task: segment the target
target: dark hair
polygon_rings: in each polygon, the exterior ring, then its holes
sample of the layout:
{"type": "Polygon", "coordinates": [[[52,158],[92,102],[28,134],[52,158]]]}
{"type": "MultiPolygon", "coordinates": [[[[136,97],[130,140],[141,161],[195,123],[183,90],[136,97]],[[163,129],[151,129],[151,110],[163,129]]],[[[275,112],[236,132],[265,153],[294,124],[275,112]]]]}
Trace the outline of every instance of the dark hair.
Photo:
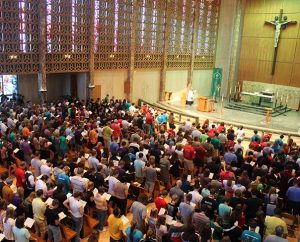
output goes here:
{"type": "Polygon", "coordinates": [[[52,202],[52,206],[55,206],[53,207],[58,206],[59,206],[59,201],[56,199],[55,198],[52,202]]]}
{"type": "Polygon", "coordinates": [[[140,194],[138,197],[138,201],[145,205],[147,204],[148,198],[146,194],[140,194]]]}
{"type": "Polygon", "coordinates": [[[43,190],[42,189],[38,189],[36,193],[37,198],[38,197],[41,197],[43,194],[43,190]]]}
{"type": "Polygon", "coordinates": [[[77,193],[76,191],[73,195],[74,198],[81,197],[83,196],[82,192],[77,191],[77,193]]]}
{"type": "Polygon", "coordinates": [[[116,217],[120,217],[121,213],[120,209],[117,207],[115,207],[113,211],[114,216],[116,217]]]}
{"type": "Polygon", "coordinates": [[[20,229],[24,227],[24,223],[25,219],[24,216],[18,216],[16,219],[15,226],[20,229]]]}

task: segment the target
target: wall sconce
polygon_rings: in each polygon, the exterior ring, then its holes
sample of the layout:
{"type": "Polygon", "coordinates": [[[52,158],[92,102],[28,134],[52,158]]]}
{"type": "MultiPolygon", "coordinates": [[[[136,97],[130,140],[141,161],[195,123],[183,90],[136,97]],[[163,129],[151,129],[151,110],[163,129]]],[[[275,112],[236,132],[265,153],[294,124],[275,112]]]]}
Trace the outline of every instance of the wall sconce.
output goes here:
{"type": "Polygon", "coordinates": [[[71,55],[70,54],[66,54],[65,53],[64,58],[69,59],[71,58],[71,55]]]}
{"type": "Polygon", "coordinates": [[[13,54],[11,55],[9,55],[9,59],[13,60],[18,58],[18,56],[13,54]]]}
{"type": "Polygon", "coordinates": [[[202,56],[202,59],[205,59],[205,56],[202,56]]]}
{"type": "Polygon", "coordinates": [[[174,58],[178,59],[179,57],[179,55],[175,55],[177,56],[174,58]]]}
{"type": "Polygon", "coordinates": [[[150,55],[146,55],[146,58],[150,58],[150,55]]]}
{"type": "Polygon", "coordinates": [[[115,55],[111,54],[110,53],[109,58],[114,58],[114,56],[115,55]]]}

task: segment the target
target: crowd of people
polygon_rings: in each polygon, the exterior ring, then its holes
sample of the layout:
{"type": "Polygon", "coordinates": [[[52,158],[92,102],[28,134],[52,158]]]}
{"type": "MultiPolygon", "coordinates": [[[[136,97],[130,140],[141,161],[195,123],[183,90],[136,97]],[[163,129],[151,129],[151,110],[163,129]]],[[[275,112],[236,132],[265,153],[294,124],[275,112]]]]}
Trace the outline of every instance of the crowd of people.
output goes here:
{"type": "Polygon", "coordinates": [[[97,230],[89,236],[89,241],[97,241],[102,232],[108,230],[110,242],[169,241],[175,242],[238,241],[287,241],[288,230],[286,222],[282,217],[283,212],[294,217],[294,226],[298,226],[298,220],[300,212],[300,166],[299,146],[290,138],[285,142],[284,135],[272,140],[272,134],[260,135],[255,129],[250,141],[250,145],[246,145],[244,127],[238,129],[207,121],[202,124],[195,124],[188,119],[180,124],[175,123],[174,115],[159,111],[146,105],[139,107],[125,100],[120,100],[107,96],[102,100],[98,99],[85,102],[72,98],[42,105],[5,101],[0,108],[1,120],[0,124],[1,138],[0,145],[2,170],[0,182],[0,230],[4,235],[4,241],[28,242],[32,232],[46,240],[57,242],[62,241],[61,223],[71,227],[76,231],[75,242],[81,241],[84,213],[98,220],[97,230]],[[35,219],[32,229],[24,225],[25,218],[35,219]],[[128,211],[134,216],[130,222],[126,217],[128,211]]]}

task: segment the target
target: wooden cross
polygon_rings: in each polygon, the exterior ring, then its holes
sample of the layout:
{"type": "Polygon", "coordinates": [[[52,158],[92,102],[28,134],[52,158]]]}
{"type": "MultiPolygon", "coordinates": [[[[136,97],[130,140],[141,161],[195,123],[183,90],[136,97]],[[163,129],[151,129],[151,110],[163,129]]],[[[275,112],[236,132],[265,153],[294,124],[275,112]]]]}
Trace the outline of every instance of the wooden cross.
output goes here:
{"type": "Polygon", "coordinates": [[[297,21],[287,21],[287,16],[284,16],[283,18],[283,9],[280,9],[280,12],[279,16],[275,16],[274,20],[272,21],[265,21],[265,24],[269,24],[273,25],[275,30],[274,43],[274,49],[275,47],[273,61],[272,70],[271,74],[274,75],[277,56],[278,47],[279,39],[281,31],[282,30],[286,28],[288,24],[297,24],[297,21]]]}

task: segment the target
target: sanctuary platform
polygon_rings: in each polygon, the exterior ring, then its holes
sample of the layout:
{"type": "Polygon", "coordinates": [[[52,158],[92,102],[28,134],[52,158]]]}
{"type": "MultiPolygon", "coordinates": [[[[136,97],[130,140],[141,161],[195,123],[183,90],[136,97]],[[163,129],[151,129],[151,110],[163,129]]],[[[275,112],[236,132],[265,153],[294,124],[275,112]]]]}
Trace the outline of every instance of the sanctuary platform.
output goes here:
{"type": "Polygon", "coordinates": [[[266,121],[266,116],[259,114],[250,112],[245,109],[238,110],[225,108],[226,105],[229,105],[228,101],[224,100],[224,104],[222,108],[221,103],[215,103],[214,106],[215,110],[211,112],[202,112],[197,110],[196,102],[192,106],[184,105],[178,100],[171,101],[159,102],[156,105],[170,110],[174,110],[174,112],[182,112],[191,115],[195,116],[199,116],[201,120],[204,119],[208,119],[212,121],[229,123],[233,123],[235,125],[242,125],[249,128],[253,129],[257,128],[262,129],[269,129],[275,131],[278,133],[290,132],[297,133],[300,137],[300,112],[293,110],[275,117],[271,117],[269,124],[266,121]]]}

